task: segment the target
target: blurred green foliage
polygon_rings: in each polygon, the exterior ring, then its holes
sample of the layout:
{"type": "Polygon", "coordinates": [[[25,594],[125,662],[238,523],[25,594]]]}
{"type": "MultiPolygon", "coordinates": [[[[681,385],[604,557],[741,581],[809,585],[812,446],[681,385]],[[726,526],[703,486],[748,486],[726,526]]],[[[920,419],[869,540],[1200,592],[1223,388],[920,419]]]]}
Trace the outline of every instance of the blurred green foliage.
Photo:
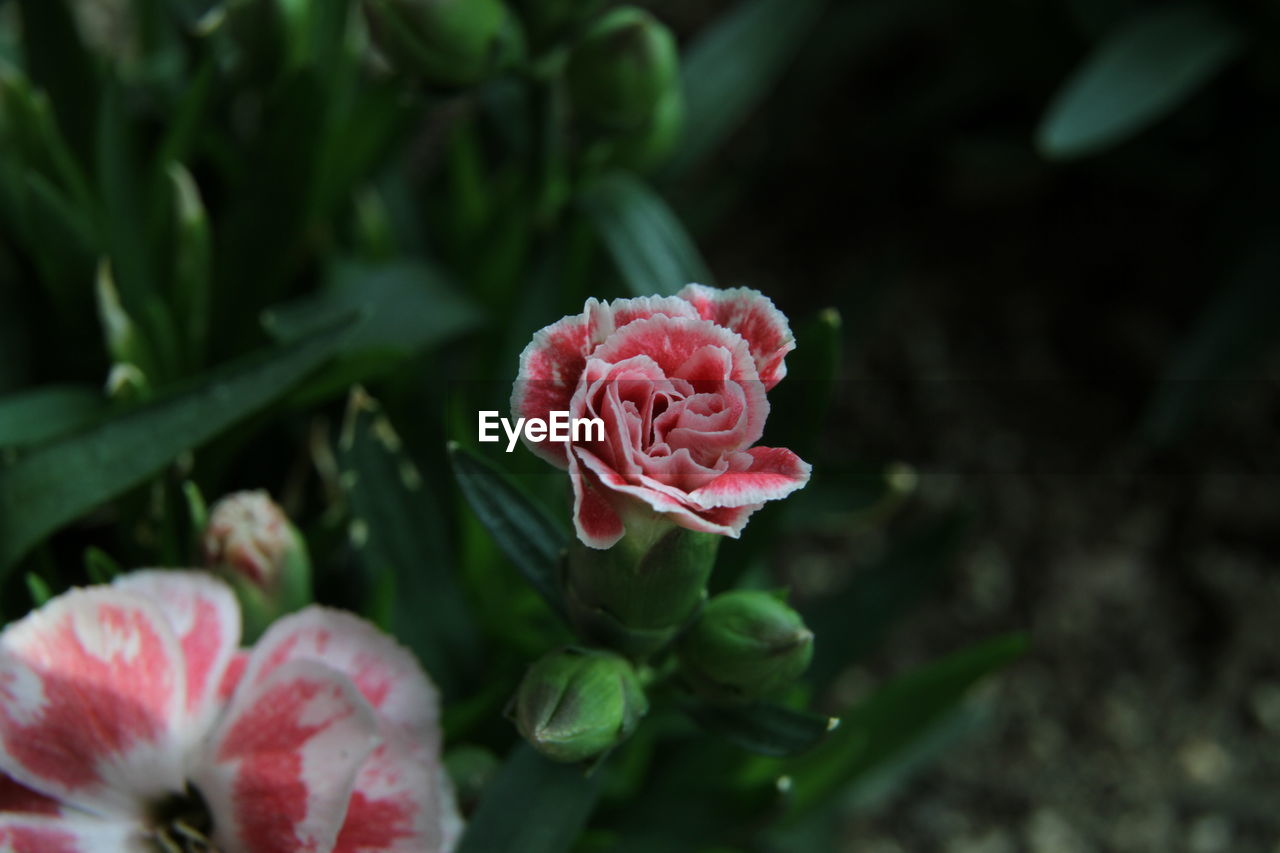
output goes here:
{"type": "MultiPolygon", "coordinates": [[[[713,585],[772,590],[832,528],[886,541],[879,558],[852,566],[847,549],[825,555],[823,584],[793,603],[816,637],[808,679],[764,700],[725,707],[696,702],[659,672],[649,717],[590,774],[549,763],[521,743],[501,713],[531,661],[572,639],[559,595],[566,508],[562,476],[524,455],[487,460],[471,446],[476,410],[505,408],[518,353],[535,330],[580,307],[584,298],[673,292],[690,280],[714,283],[698,238],[722,225],[758,179],[765,150],[832,101],[838,84],[923,26],[1002,51],[955,50],[969,62],[882,105],[856,157],[874,155],[949,122],[976,103],[1016,98],[1014,116],[955,156],[979,174],[995,159],[1002,176],[1107,175],[1141,162],[1183,171],[1205,164],[1185,152],[1218,134],[1214,99],[1274,92],[1277,77],[1267,45],[1280,13],[1261,3],[1044,2],[1053,39],[1005,2],[981,11],[943,0],[741,0],[683,12],[660,2],[645,12],[560,0],[425,5],[414,0],[8,0],[0,8],[0,603],[8,620],[70,585],[104,580],[119,567],[192,563],[201,522],[198,498],[250,487],[272,490],[308,538],[320,599],[361,611],[414,650],[444,690],[449,745],[478,769],[461,788],[473,823],[463,850],[782,850],[831,841],[835,815],[879,774],[930,753],[966,711],[967,688],[1023,652],[1018,636],[979,643],[852,700],[839,684],[942,575],[966,537],[968,507],[909,513],[911,472],[884,459],[856,459],[823,427],[846,354],[872,320],[876,269],[852,289],[798,279],[773,295],[791,315],[800,345],[776,398],[768,435],[814,462],[816,478],[805,492],[756,516],[740,542],[723,542],[713,585]]],[[[1255,359],[1276,339],[1276,267],[1270,229],[1224,227],[1224,285],[1199,294],[1207,309],[1153,393],[1139,438],[1154,448],[1174,443],[1210,400],[1205,379],[1255,359]]],[[[1258,175],[1272,175],[1269,134],[1257,143],[1258,175]]]]}

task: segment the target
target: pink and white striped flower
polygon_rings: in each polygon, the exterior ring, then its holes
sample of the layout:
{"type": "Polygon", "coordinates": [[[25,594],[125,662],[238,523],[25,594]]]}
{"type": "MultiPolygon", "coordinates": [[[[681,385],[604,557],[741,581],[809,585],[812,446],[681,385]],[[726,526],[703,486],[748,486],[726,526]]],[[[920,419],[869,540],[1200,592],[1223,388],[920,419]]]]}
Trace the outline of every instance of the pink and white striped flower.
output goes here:
{"type": "Polygon", "coordinates": [[[251,650],[239,650],[240,616],[235,597],[224,584],[201,572],[153,570],[126,574],[113,585],[71,590],[6,628],[0,638],[0,850],[15,853],[132,853],[216,851],[223,853],[434,853],[452,850],[461,827],[451,789],[441,770],[438,695],[409,652],[367,623],[344,612],[314,606],[277,621],[251,650]]]}
{"type": "Polygon", "coordinates": [[[769,410],[766,393],[786,375],[784,358],[795,346],[786,318],[762,293],[744,288],[720,290],[690,283],[675,296],[620,299],[606,304],[590,298],[581,314],[566,317],[536,333],[522,354],[511,403],[516,417],[550,419],[552,412],[569,411],[571,418],[601,418],[606,429],[603,441],[528,442],[532,451],[569,472],[574,489],[574,524],[581,542],[595,548],[611,548],[625,533],[626,518],[638,509],[664,516],[674,523],[693,530],[738,536],[751,514],[767,501],[784,497],[807,483],[811,467],[789,449],[752,446],[761,438],[769,410]]]}

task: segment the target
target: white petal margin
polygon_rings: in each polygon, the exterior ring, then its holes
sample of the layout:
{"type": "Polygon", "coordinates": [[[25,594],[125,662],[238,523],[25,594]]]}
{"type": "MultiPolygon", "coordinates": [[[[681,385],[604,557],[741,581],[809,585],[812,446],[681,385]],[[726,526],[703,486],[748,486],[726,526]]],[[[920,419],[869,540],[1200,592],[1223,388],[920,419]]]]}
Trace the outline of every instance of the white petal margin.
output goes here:
{"type": "Polygon", "coordinates": [[[168,622],[149,599],[123,590],[99,587],[66,592],[0,633],[0,770],[32,789],[95,813],[128,817],[140,815],[150,800],[184,788],[179,734],[186,695],[184,657],[168,622]]]}
{"type": "Polygon", "coordinates": [[[89,817],[44,817],[28,815],[0,814],[0,853],[149,853],[149,848],[136,827],[130,823],[96,819],[89,817]]]}
{"type": "Polygon", "coordinates": [[[277,668],[255,685],[241,684],[227,712],[211,736],[202,764],[193,772],[193,781],[202,794],[212,814],[218,848],[249,853],[294,853],[298,851],[330,852],[344,820],[359,769],[379,742],[375,713],[346,676],[322,664],[308,660],[292,660],[277,668]]]}
{"type": "Polygon", "coordinates": [[[423,741],[435,745],[440,741],[437,691],[410,652],[371,624],[347,612],[319,606],[311,606],[276,621],[255,645],[238,690],[252,689],[289,660],[316,660],[347,675],[380,718],[407,728],[423,741]]]}
{"type": "Polygon", "coordinates": [[[231,589],[224,583],[205,572],[190,570],[139,570],[119,577],[113,582],[115,587],[142,595],[156,602],[173,630],[182,649],[186,666],[187,684],[183,738],[185,747],[190,748],[202,741],[220,706],[217,691],[228,665],[239,645],[241,633],[241,617],[238,603],[231,589]]]}

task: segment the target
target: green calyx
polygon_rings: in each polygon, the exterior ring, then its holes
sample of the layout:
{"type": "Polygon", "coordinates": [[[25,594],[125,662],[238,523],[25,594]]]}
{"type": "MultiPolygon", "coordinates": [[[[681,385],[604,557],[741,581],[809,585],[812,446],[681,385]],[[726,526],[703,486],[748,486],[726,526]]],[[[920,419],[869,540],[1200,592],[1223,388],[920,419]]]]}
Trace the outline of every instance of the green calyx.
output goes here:
{"type": "Polygon", "coordinates": [[[694,691],[713,701],[748,701],[777,691],[797,679],[808,668],[813,652],[813,635],[799,615],[777,596],[762,591],[740,590],[720,594],[707,603],[696,622],[681,639],[678,649],[681,671],[694,691]]]}
{"type": "Polygon", "coordinates": [[[569,616],[580,635],[636,658],[648,656],[670,644],[703,604],[720,536],[680,528],[659,516],[629,516],[626,521],[627,534],[609,550],[597,550],[575,543],[569,551],[564,580],[565,597],[569,616]]]}
{"type": "Polygon", "coordinates": [[[396,70],[445,86],[469,86],[487,79],[520,59],[524,52],[524,37],[518,21],[502,0],[365,0],[363,5],[373,40],[396,70]]]}
{"type": "Polygon", "coordinates": [[[639,129],[650,120],[659,104],[671,91],[679,89],[679,60],[675,39],[669,29],[647,12],[636,7],[624,6],[608,12],[592,24],[571,52],[567,68],[567,79],[574,108],[582,118],[606,128],[617,129],[639,129]]]}
{"type": "Polygon", "coordinates": [[[549,654],[538,661],[528,670],[516,694],[511,713],[522,736],[543,755],[560,762],[582,762],[598,757],[629,737],[648,710],[648,703],[636,672],[626,659],[610,652],[576,648],[567,648],[549,654]]]}

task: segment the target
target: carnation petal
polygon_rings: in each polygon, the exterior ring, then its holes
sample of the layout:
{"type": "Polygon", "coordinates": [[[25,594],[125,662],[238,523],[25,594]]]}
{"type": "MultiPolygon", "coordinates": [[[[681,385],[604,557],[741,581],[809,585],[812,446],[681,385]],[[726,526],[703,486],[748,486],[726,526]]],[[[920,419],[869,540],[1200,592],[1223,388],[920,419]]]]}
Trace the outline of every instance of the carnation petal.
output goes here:
{"type": "Polygon", "coordinates": [[[69,818],[13,814],[0,814],[0,851],[7,853],[141,853],[146,850],[134,825],[127,822],[117,822],[77,816],[69,818]]]}
{"type": "Polygon", "coordinates": [[[676,295],[694,305],[700,317],[736,332],[747,341],[756,364],[759,377],[767,389],[771,389],[786,375],[785,356],[795,348],[795,341],[785,315],[777,309],[771,300],[758,291],[748,288],[717,289],[698,284],[689,284],[676,295]]]}
{"type": "Polygon", "coordinates": [[[439,694],[410,652],[376,627],[348,612],[317,606],[312,606],[276,621],[255,646],[241,684],[241,690],[256,688],[288,661],[301,659],[319,662],[346,675],[379,717],[411,730],[418,739],[439,742],[439,694]]]}
{"type": "Polygon", "coordinates": [[[367,703],[345,675],[312,660],[291,660],[275,669],[257,685],[243,684],[211,737],[203,761],[193,774],[193,781],[203,795],[213,817],[218,846],[250,853],[291,853],[295,851],[330,851],[341,828],[358,770],[378,743],[376,717],[367,703]]]}
{"type": "Polygon", "coordinates": [[[187,744],[193,744],[203,736],[219,706],[217,691],[224,674],[239,645],[241,628],[240,611],[235,595],[228,586],[203,571],[144,570],[129,573],[116,579],[113,586],[145,596],[157,603],[176,635],[184,655],[187,684],[186,698],[187,744]]]}
{"type": "MultiPolygon", "coordinates": [[[[569,468],[574,497],[573,515],[575,530],[580,540],[589,547],[603,550],[611,547],[626,533],[622,520],[590,473],[584,469],[579,461],[579,456],[597,457],[580,448],[575,448],[575,453],[569,456],[569,468]]],[[[600,464],[601,469],[607,471],[607,467],[600,464]]]]}
{"type": "Polygon", "coordinates": [[[689,493],[688,499],[700,508],[733,507],[755,504],[782,498],[804,486],[809,481],[811,466],[786,448],[755,447],[744,451],[753,458],[749,469],[738,471],[730,470],[720,475],[708,484],[689,493]]]}
{"type": "Polygon", "coordinates": [[[332,853],[442,853],[452,849],[456,833],[454,828],[460,821],[452,790],[434,750],[397,727],[383,726],[383,740],[361,767],[344,822],[332,853]]]}
{"type": "MultiPolygon", "coordinates": [[[[548,420],[552,411],[564,411],[568,409],[591,347],[588,317],[584,314],[568,316],[538,331],[520,355],[518,375],[513,387],[510,408],[516,417],[548,420]]],[[[564,446],[549,442],[525,442],[532,452],[563,469],[567,464],[564,446]]]]}
{"type": "Polygon", "coordinates": [[[63,593],[0,634],[0,768],[22,784],[92,812],[132,815],[151,797],[183,789],[180,742],[185,713],[186,679],[182,650],[167,620],[151,600],[121,589],[98,587],[63,593]]]}
{"type": "MultiPolygon", "coordinates": [[[[681,498],[673,495],[670,488],[663,488],[659,483],[645,484],[634,484],[626,481],[595,455],[582,448],[575,448],[575,454],[585,468],[583,480],[594,475],[604,487],[641,502],[654,511],[664,515],[680,526],[693,530],[737,537],[747,516],[741,516],[741,523],[734,526],[739,516],[735,514],[729,515],[730,523],[722,523],[716,518],[724,513],[700,511],[685,504],[681,498]]],[[[584,538],[583,542],[593,547],[610,547],[623,533],[619,532],[609,545],[596,546],[584,538]]],[[[610,511],[617,515],[610,505],[610,511]]]]}

